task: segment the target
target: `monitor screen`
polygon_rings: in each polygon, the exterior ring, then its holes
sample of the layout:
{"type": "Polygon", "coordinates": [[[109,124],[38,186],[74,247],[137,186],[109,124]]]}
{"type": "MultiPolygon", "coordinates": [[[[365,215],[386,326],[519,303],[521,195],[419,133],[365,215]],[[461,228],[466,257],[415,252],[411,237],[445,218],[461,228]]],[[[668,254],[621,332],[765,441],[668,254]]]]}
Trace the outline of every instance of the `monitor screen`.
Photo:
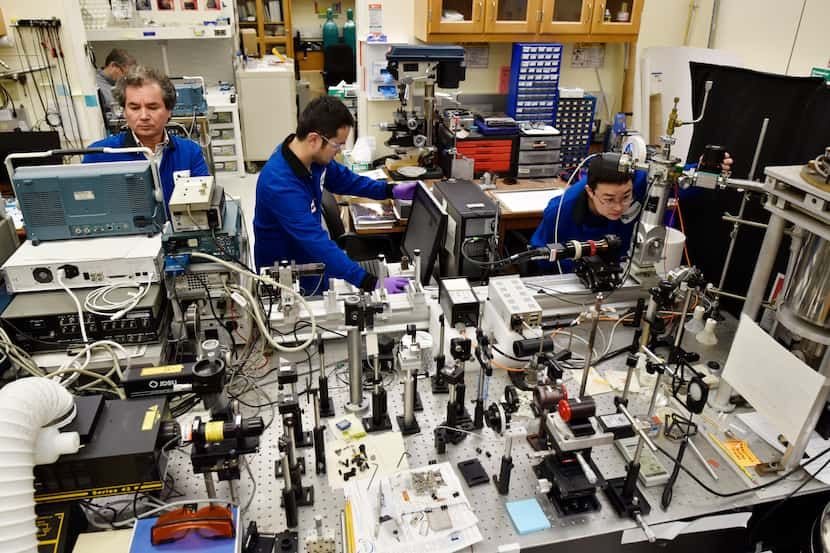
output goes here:
{"type": "MultiPolygon", "coordinates": [[[[11,184],[5,165],[5,159],[9,154],[16,153],[40,152],[61,149],[59,134],[55,131],[11,131],[7,132],[0,132],[0,183],[11,184]]],[[[14,167],[34,165],[51,165],[63,163],[61,157],[45,157],[41,158],[22,159],[14,161],[14,167]]]]}
{"type": "Polygon", "coordinates": [[[447,222],[447,214],[423,183],[419,182],[414,193],[410,214],[402,244],[403,254],[414,260],[414,252],[417,248],[421,253],[421,267],[420,282],[424,285],[428,284],[440,249],[445,241],[447,222]]]}

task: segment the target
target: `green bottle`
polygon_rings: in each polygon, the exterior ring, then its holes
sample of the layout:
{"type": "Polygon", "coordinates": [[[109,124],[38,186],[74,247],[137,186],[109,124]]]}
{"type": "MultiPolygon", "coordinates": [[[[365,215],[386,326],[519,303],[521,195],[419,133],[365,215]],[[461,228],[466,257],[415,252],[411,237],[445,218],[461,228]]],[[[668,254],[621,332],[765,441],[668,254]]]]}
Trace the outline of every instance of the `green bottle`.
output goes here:
{"type": "Polygon", "coordinates": [[[339,44],[339,31],[337,26],[333,19],[333,12],[331,8],[326,11],[327,19],[323,26],[323,44],[324,48],[329,46],[339,44]]]}
{"type": "Polygon", "coordinates": [[[354,17],[353,10],[354,9],[348,8],[346,13],[347,15],[347,20],[344,25],[343,30],[343,39],[344,43],[350,46],[356,54],[356,25],[353,18],[354,17]]]}

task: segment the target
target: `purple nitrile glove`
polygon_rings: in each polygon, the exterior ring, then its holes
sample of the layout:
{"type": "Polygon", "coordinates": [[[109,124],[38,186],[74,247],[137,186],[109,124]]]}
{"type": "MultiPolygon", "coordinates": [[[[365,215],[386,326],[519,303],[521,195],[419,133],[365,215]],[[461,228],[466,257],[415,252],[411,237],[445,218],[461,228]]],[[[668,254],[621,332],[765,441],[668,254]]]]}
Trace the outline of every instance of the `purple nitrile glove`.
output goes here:
{"type": "Polygon", "coordinates": [[[404,182],[393,187],[392,192],[393,198],[399,200],[412,200],[414,193],[414,191],[417,186],[417,181],[410,181],[408,182],[404,182]]]}
{"type": "MultiPolygon", "coordinates": [[[[389,294],[395,294],[405,292],[410,280],[405,277],[386,277],[383,281],[384,287],[389,294]]],[[[379,278],[376,288],[379,288],[381,280],[379,278]]]]}

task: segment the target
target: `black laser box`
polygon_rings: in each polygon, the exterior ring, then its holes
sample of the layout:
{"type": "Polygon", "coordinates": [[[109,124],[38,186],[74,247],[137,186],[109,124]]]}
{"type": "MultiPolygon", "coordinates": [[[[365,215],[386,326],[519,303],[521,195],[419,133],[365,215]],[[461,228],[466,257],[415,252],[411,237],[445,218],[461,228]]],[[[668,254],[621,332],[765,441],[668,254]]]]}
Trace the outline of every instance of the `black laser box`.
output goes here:
{"type": "MultiPolygon", "coordinates": [[[[168,418],[166,398],[118,400],[105,401],[88,441],[77,453],[62,456],[53,464],[35,466],[35,502],[40,503],[61,502],[158,490],[162,489],[161,477],[166,460],[158,454],[163,445],[162,422],[168,418]]],[[[88,407],[79,405],[79,409],[88,407]]]]}

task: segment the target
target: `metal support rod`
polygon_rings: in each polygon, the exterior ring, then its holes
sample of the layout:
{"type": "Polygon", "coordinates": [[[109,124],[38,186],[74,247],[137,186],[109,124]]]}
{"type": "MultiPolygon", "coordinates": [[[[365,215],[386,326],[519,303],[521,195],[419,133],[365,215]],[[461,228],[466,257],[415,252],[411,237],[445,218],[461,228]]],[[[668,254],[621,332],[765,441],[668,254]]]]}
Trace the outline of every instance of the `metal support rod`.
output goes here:
{"type": "Polygon", "coordinates": [[[297,465],[296,452],[296,445],[293,427],[295,422],[290,414],[285,417],[284,428],[284,436],[286,440],[285,451],[286,449],[286,455],[289,463],[292,468],[297,465]]]}
{"type": "Polygon", "coordinates": [[[695,455],[700,461],[707,470],[712,478],[717,481],[720,480],[718,476],[706,460],[700,451],[691,439],[689,437],[688,444],[692,451],[695,455]]]}
{"type": "Polygon", "coordinates": [[[625,406],[621,405],[619,407],[620,411],[629,421],[631,423],[634,430],[642,439],[653,452],[657,452],[657,447],[645,431],[637,422],[636,418],[631,414],[625,406]]]}
{"type": "MultiPolygon", "coordinates": [[[[737,226],[744,225],[763,229],[767,229],[767,224],[749,220],[743,219],[739,216],[733,216],[727,213],[727,214],[722,216],[722,220],[728,222],[733,222],[737,226]]],[[[743,202],[742,205],[743,208],[743,202]]]]}
{"type": "Polygon", "coordinates": [[[232,502],[237,503],[238,505],[239,502],[235,482],[234,480],[229,480],[228,483],[229,490],[232,502]]]}
{"type": "MultiPolygon", "coordinates": [[[[723,289],[730,266],[732,257],[737,240],[738,232],[740,227],[739,223],[735,220],[730,236],[730,242],[724,263],[718,286],[719,289],[723,289]]],[[[754,154],[749,175],[749,180],[754,180],[760,153],[764,142],[769,120],[769,118],[764,118],[754,154]]],[[[737,216],[738,220],[742,219],[748,202],[748,195],[745,190],[742,195],[742,201],[737,216]]],[[[775,253],[769,254],[774,259],[775,253]]],[[[768,252],[771,250],[760,250],[768,252]]]]}
{"type": "Polygon", "coordinates": [[[649,345],[651,336],[651,326],[657,315],[658,305],[656,300],[654,297],[650,297],[648,302],[645,319],[642,324],[642,331],[640,339],[640,343],[641,347],[646,347],[649,345]]]}
{"type": "Polygon", "coordinates": [[[408,427],[412,426],[414,419],[415,395],[415,379],[417,376],[413,373],[412,368],[408,366],[405,373],[404,392],[404,424],[408,427]]]}
{"type": "Polygon", "coordinates": [[[357,326],[349,326],[347,332],[347,341],[350,371],[350,379],[349,383],[350,391],[350,404],[354,407],[359,407],[363,405],[362,385],[362,361],[361,338],[361,332],[357,326]]]}
{"type": "Polygon", "coordinates": [[[597,475],[591,468],[588,464],[583,455],[581,451],[576,452],[575,456],[588,482],[593,485],[597,483],[597,475]]]}
{"type": "Polygon", "coordinates": [[[766,233],[760,251],[766,253],[759,257],[751,280],[742,312],[755,320],[760,312],[761,303],[774,265],[775,259],[783,237],[785,225],[785,220],[774,213],[771,213],[766,233]]]}
{"type": "Polygon", "coordinates": [[[424,85],[424,106],[425,130],[427,141],[427,146],[431,147],[435,145],[435,83],[428,81],[424,85]]]}
{"type": "Polygon", "coordinates": [[[602,304],[604,297],[602,293],[597,294],[594,309],[594,316],[588,342],[586,357],[580,387],[579,398],[583,398],[587,387],[588,377],[591,365],[593,354],[593,349],[596,337],[598,327],[602,304]]]}
{"type": "MultiPolygon", "coordinates": [[[[420,249],[413,249],[413,263],[415,280],[420,283],[422,282],[421,267],[422,262],[421,257],[421,253],[420,249]]],[[[443,353],[443,345],[442,343],[441,353],[443,353]]]]}
{"type": "Polygon", "coordinates": [[[213,479],[213,473],[207,471],[204,475],[204,479],[206,490],[207,496],[212,499],[217,497],[215,486],[213,479]]]}
{"type": "Polygon", "coordinates": [[[692,294],[692,290],[686,282],[682,282],[680,288],[681,291],[685,292],[685,295],[677,329],[672,353],[674,354],[681,345],[685,327],[685,323],[691,301],[692,294]]]}

